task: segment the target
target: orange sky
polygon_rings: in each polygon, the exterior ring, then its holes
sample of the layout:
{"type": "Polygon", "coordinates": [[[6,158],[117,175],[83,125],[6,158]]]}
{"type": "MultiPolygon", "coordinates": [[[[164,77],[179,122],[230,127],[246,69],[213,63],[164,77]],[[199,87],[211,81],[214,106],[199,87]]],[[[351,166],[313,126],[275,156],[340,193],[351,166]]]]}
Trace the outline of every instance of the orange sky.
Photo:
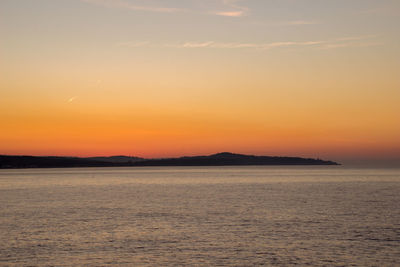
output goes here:
{"type": "Polygon", "coordinates": [[[246,1],[207,1],[206,5],[198,6],[196,1],[189,1],[182,6],[172,6],[176,2],[153,1],[151,7],[138,9],[138,0],[119,1],[125,5],[116,5],[111,1],[39,1],[24,1],[29,7],[10,1],[1,1],[0,49],[0,154],[61,155],[87,156],[120,154],[151,157],[209,154],[224,151],[264,155],[285,155],[315,157],[344,161],[359,159],[384,160],[400,159],[400,40],[398,33],[400,6],[396,1],[356,1],[359,5],[348,4],[344,1],[314,6],[314,10],[308,9],[312,0],[299,0],[302,4],[287,0],[277,3],[246,1]],[[281,11],[269,14],[273,8],[281,11]]]}

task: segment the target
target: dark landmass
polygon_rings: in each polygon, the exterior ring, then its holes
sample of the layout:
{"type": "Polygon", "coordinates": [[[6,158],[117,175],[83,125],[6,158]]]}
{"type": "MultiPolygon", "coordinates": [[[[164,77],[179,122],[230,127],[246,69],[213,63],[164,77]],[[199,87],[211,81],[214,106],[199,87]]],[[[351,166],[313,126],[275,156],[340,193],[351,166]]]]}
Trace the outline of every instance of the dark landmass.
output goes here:
{"type": "Polygon", "coordinates": [[[230,152],[225,152],[216,154],[208,156],[200,156],[186,157],[162,159],[156,159],[140,161],[136,162],[135,165],[140,166],[221,166],[244,165],[338,165],[336,162],[320,160],[321,159],[311,159],[296,157],[282,157],[260,156],[247,155],[228,153],[230,152]]]}
{"type": "Polygon", "coordinates": [[[101,167],[124,166],[129,166],[133,163],[144,159],[133,157],[122,156],[100,157],[78,158],[80,157],[65,157],[43,156],[10,156],[0,155],[0,169],[9,168],[52,168],[75,167],[101,167]]]}
{"type": "Polygon", "coordinates": [[[97,157],[81,158],[83,159],[87,159],[87,160],[104,162],[115,163],[131,163],[144,160],[143,158],[137,157],[132,157],[126,156],[120,155],[122,156],[117,156],[101,157],[97,157]]]}
{"type": "Polygon", "coordinates": [[[47,157],[39,156],[14,156],[0,155],[0,169],[21,168],[56,168],[79,167],[107,167],[130,166],[134,167],[145,166],[227,166],[250,165],[340,165],[332,161],[326,161],[319,159],[315,159],[295,157],[281,157],[259,156],[236,154],[225,152],[206,156],[198,156],[160,159],[147,159],[136,157],[121,156],[80,158],[78,157],[57,157],[51,156],[47,157]]]}

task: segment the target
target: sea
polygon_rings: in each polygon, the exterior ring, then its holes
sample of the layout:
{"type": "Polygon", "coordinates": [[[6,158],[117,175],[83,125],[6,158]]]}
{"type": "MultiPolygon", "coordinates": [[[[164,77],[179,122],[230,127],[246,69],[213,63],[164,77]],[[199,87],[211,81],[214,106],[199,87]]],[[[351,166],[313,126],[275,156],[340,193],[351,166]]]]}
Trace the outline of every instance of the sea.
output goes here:
{"type": "Polygon", "coordinates": [[[0,170],[0,266],[296,266],[400,266],[400,169],[367,169],[338,166],[236,166],[232,167],[149,167],[35,169],[0,170]]]}

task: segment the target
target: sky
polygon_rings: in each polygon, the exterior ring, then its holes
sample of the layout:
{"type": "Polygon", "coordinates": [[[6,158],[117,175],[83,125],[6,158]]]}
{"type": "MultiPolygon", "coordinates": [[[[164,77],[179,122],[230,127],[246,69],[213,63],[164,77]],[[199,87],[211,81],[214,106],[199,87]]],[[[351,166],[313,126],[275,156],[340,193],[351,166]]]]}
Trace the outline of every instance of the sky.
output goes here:
{"type": "Polygon", "coordinates": [[[340,162],[391,163],[400,162],[400,6],[399,0],[64,0],[0,0],[0,154],[25,155],[58,155],[73,156],[126,155],[146,157],[162,157],[209,154],[225,151],[261,155],[298,156],[335,160],[340,162]]]}

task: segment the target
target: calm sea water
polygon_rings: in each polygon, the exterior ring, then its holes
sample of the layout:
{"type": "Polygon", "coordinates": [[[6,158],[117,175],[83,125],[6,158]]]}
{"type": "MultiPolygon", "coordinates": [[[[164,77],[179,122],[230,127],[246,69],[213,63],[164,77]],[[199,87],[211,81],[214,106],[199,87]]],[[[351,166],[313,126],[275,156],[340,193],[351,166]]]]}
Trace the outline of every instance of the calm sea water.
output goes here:
{"type": "Polygon", "coordinates": [[[97,168],[6,170],[0,171],[0,266],[149,266],[256,266],[260,265],[275,266],[305,265],[320,266],[400,266],[400,169],[347,169],[339,166],[313,167],[254,167],[215,167],[193,168],[188,167],[148,168],[97,168]]]}

